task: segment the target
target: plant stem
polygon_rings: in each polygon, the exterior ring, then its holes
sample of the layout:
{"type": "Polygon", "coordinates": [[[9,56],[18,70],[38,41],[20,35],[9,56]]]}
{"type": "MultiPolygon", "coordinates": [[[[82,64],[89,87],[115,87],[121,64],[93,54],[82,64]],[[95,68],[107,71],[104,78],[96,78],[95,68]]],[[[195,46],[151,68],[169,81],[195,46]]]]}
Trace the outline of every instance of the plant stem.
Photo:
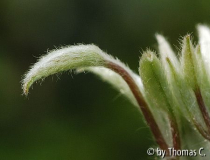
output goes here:
{"type": "Polygon", "coordinates": [[[207,110],[202,97],[200,89],[197,89],[195,92],[195,94],[199,107],[201,111],[201,113],[203,117],[203,118],[208,130],[209,135],[210,133],[210,118],[207,110]]]}
{"type": "Polygon", "coordinates": [[[127,83],[137,101],[145,119],[150,128],[152,133],[153,133],[156,143],[158,144],[160,148],[166,151],[167,155],[169,155],[168,146],[156,122],[152,114],[152,113],[143,97],[143,96],[140,91],[139,88],[132,77],[131,76],[124,68],[119,65],[109,61],[107,63],[107,67],[117,73],[122,76],[122,77],[127,83]]]}
{"type": "Polygon", "coordinates": [[[169,117],[171,129],[173,141],[173,146],[175,150],[180,150],[181,148],[181,144],[180,137],[179,133],[178,126],[177,122],[174,116],[172,117],[173,116],[169,117]]]}
{"type": "Polygon", "coordinates": [[[203,137],[209,141],[210,141],[210,137],[208,132],[199,124],[196,122],[194,118],[191,118],[193,123],[198,131],[203,137]]]}

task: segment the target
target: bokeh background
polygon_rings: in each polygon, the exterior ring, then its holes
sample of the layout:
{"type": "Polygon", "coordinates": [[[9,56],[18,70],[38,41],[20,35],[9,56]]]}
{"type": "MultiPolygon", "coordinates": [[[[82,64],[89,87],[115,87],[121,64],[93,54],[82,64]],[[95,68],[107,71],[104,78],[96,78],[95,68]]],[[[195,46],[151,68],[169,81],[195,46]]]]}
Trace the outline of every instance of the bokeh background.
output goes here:
{"type": "Polygon", "coordinates": [[[154,33],[163,33],[173,45],[174,50],[179,51],[179,39],[187,33],[192,33],[195,41],[197,35],[195,27],[197,23],[210,23],[210,1],[200,0],[178,0],[174,1],[162,0],[153,1],[149,0],[108,0],[104,1],[94,0],[0,0],[0,7],[0,160],[106,160],[129,160],[152,159],[146,155],[146,150],[151,146],[155,145],[149,130],[145,124],[139,111],[110,86],[91,74],[83,74],[65,73],[59,76],[52,76],[48,78],[41,84],[35,84],[28,97],[22,95],[20,80],[30,65],[36,62],[38,57],[46,53],[46,51],[61,46],[82,43],[86,44],[93,43],[109,53],[117,57],[128,64],[134,71],[138,72],[138,62],[142,52],[148,47],[157,49],[154,33]]]}

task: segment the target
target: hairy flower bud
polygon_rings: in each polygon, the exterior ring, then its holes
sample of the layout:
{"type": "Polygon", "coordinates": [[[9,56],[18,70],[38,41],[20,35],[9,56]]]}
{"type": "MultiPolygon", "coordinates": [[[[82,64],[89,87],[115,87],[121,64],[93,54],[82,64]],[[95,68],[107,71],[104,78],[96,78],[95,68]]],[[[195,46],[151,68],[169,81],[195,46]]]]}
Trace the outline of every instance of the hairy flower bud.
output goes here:
{"type": "Polygon", "coordinates": [[[197,84],[196,72],[195,71],[197,66],[196,63],[196,58],[194,48],[190,39],[190,35],[188,35],[184,37],[182,47],[182,52],[180,60],[181,60],[181,65],[184,78],[190,87],[191,86],[194,90],[198,87],[197,84]]]}
{"type": "Polygon", "coordinates": [[[167,81],[164,74],[164,71],[161,64],[159,59],[157,57],[154,52],[147,50],[149,51],[144,52],[140,60],[140,63],[139,72],[143,82],[145,90],[146,90],[146,97],[147,97],[153,101],[156,105],[156,107],[158,107],[166,111],[167,112],[172,112],[172,109],[169,102],[174,100],[168,99],[169,97],[167,91],[169,91],[167,84],[167,81]]]}
{"type": "Polygon", "coordinates": [[[140,76],[131,71],[129,67],[101,50],[101,49],[94,45],[81,45],[65,47],[60,49],[51,51],[46,55],[40,58],[38,62],[34,64],[25,76],[22,82],[22,87],[25,94],[28,94],[29,89],[33,83],[48,76],[65,71],[75,69],[79,72],[86,71],[93,73],[116,88],[122,94],[129,99],[132,104],[140,109],[147,123],[150,128],[156,142],[162,150],[165,150],[169,156],[168,148],[172,147],[178,150],[188,145],[200,143],[200,141],[204,142],[201,147],[206,147],[208,152],[210,137],[210,86],[210,29],[204,25],[198,25],[199,43],[195,48],[190,38],[190,35],[185,36],[182,42],[180,55],[174,53],[166,39],[162,35],[156,34],[159,49],[158,56],[153,52],[149,50],[145,51],[140,59],[139,66],[139,70],[140,76]],[[189,138],[194,129],[198,131],[193,134],[193,138],[189,138]],[[189,139],[193,141],[189,143],[189,139]],[[204,141],[205,139],[209,142],[204,141]]]}
{"type": "Polygon", "coordinates": [[[140,82],[141,84],[140,78],[135,77],[139,77],[121,62],[117,59],[115,59],[111,56],[107,54],[97,47],[98,46],[92,45],[78,45],[76,46],[72,46],[63,48],[49,52],[48,54],[40,58],[38,62],[31,67],[31,68],[25,76],[23,80],[23,89],[25,94],[28,94],[28,91],[31,86],[34,82],[38,80],[57,73],[69,70],[96,66],[109,67],[110,63],[114,63],[122,67],[123,68],[131,75],[138,85],[139,87],[143,85],[139,84],[140,82]]]}

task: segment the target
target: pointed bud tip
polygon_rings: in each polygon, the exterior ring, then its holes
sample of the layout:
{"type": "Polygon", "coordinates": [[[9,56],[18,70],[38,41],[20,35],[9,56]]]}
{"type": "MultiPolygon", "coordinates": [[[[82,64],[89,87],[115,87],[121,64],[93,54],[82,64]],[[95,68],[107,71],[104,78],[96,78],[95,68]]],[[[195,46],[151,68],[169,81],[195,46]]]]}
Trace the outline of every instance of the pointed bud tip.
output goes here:
{"type": "Polygon", "coordinates": [[[165,38],[160,34],[156,33],[155,36],[159,44],[164,43],[165,42],[165,38]]]}
{"type": "Polygon", "coordinates": [[[191,35],[189,34],[188,33],[185,37],[185,39],[189,41],[191,39],[191,35]]]}
{"type": "Polygon", "coordinates": [[[152,61],[153,59],[153,57],[151,53],[149,51],[148,53],[147,51],[146,56],[149,61],[152,61]]]}
{"type": "Polygon", "coordinates": [[[182,41],[183,47],[186,45],[190,45],[191,43],[191,41],[192,39],[190,34],[188,34],[184,36],[182,41]]]}
{"type": "Polygon", "coordinates": [[[143,53],[142,58],[147,60],[151,62],[152,62],[154,58],[154,53],[150,50],[148,50],[143,53]]]}
{"type": "Polygon", "coordinates": [[[191,36],[190,34],[186,34],[188,35],[184,36],[182,43],[182,52],[185,52],[186,49],[191,49],[192,45],[191,36]]]}

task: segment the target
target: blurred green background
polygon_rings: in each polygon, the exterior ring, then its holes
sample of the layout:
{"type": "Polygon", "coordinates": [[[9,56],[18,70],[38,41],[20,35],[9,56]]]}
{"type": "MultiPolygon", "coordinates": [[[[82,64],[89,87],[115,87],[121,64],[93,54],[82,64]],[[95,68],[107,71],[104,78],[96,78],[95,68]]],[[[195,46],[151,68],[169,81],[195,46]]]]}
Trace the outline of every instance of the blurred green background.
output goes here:
{"type": "Polygon", "coordinates": [[[128,64],[134,71],[138,72],[138,62],[142,51],[149,47],[153,49],[157,48],[154,36],[156,32],[164,34],[173,45],[175,50],[179,51],[179,38],[187,33],[192,33],[197,41],[195,25],[199,23],[210,23],[210,1],[200,0],[178,0],[174,1],[162,0],[153,1],[149,0],[108,0],[104,1],[90,0],[0,0],[0,7],[0,160],[99,160],[128,160],[153,159],[145,154],[148,147],[155,145],[149,130],[145,124],[139,111],[110,86],[102,82],[92,74],[81,74],[65,73],[59,76],[52,76],[48,78],[41,84],[35,84],[28,97],[22,96],[20,80],[31,64],[35,63],[38,57],[48,50],[61,46],[80,43],[88,44],[93,43],[109,53],[117,57],[128,64]]]}

